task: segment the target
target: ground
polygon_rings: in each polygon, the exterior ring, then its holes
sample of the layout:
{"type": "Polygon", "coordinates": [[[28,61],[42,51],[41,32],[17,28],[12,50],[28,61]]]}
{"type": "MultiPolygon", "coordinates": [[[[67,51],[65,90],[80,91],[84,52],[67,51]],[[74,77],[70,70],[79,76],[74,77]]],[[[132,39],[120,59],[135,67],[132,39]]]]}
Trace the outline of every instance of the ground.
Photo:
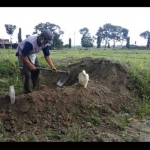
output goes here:
{"type": "MultiPolygon", "coordinates": [[[[39,85],[38,89],[34,90],[31,94],[20,94],[16,95],[15,104],[10,104],[10,96],[1,96],[0,103],[0,122],[4,126],[0,125],[0,135],[3,134],[3,141],[32,141],[69,142],[115,142],[138,141],[150,141],[149,127],[150,123],[149,118],[145,119],[136,119],[133,117],[135,112],[133,103],[134,95],[131,89],[129,91],[128,67],[124,66],[113,60],[101,59],[83,58],[74,63],[65,67],[65,70],[70,70],[70,77],[62,87],[57,86],[57,82],[63,74],[61,73],[54,73],[50,71],[41,71],[39,85]],[[89,74],[90,80],[86,89],[78,83],[78,74],[84,69],[89,74]]],[[[73,60],[69,59],[70,63],[73,60]]]]}

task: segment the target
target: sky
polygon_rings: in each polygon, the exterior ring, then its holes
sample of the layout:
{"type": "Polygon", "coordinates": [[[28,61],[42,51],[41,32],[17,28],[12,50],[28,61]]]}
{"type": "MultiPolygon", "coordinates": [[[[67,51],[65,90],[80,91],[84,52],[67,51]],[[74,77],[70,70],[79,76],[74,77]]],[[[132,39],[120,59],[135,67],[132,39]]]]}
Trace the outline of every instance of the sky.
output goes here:
{"type": "Polygon", "coordinates": [[[145,31],[150,31],[150,19],[147,17],[150,13],[150,7],[0,7],[0,39],[10,39],[10,36],[6,33],[5,24],[16,25],[16,29],[13,34],[12,38],[12,42],[15,43],[18,41],[18,36],[19,28],[21,28],[23,41],[29,33],[31,36],[34,31],[34,27],[40,23],[44,23],[49,22],[58,25],[65,34],[61,37],[64,44],[69,44],[69,38],[71,38],[73,46],[81,45],[81,39],[82,35],[79,32],[79,30],[85,27],[89,29],[89,33],[94,36],[100,27],[107,23],[114,25],[120,26],[129,30],[128,36],[130,36],[130,44],[135,44],[135,40],[137,45],[146,45],[147,40],[140,37],[139,34],[145,31]]]}

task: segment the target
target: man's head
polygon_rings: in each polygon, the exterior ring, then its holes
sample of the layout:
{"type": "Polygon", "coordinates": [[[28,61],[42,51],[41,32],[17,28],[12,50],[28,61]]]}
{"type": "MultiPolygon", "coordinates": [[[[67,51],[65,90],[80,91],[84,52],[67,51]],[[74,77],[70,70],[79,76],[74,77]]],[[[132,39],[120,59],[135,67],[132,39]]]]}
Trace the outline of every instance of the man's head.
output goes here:
{"type": "Polygon", "coordinates": [[[53,35],[51,31],[49,30],[44,30],[40,35],[40,40],[41,44],[45,44],[49,43],[52,44],[52,39],[53,35]]]}

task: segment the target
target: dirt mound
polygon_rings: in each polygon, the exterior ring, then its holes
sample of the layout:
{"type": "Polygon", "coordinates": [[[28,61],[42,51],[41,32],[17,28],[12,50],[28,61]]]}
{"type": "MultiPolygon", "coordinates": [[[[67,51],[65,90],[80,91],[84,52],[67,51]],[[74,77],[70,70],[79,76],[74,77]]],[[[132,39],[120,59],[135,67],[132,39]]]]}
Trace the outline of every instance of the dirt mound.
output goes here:
{"type": "MultiPolygon", "coordinates": [[[[113,133],[117,133],[118,129],[110,122],[108,118],[112,117],[116,114],[121,113],[131,113],[131,109],[133,111],[131,104],[133,98],[133,94],[129,91],[127,87],[128,83],[128,73],[127,68],[121,65],[117,62],[113,60],[101,59],[84,58],[78,63],[73,64],[66,67],[65,69],[70,71],[71,73],[70,77],[64,85],[63,87],[58,87],[56,84],[60,78],[62,74],[60,73],[55,73],[44,71],[41,72],[40,77],[40,84],[38,90],[34,91],[30,94],[21,94],[16,96],[16,103],[12,105],[8,96],[1,98],[0,103],[0,122],[2,122],[4,126],[5,130],[9,132],[9,137],[6,141],[14,139],[16,141],[18,137],[25,135],[28,139],[24,139],[25,141],[29,141],[29,137],[34,134],[36,137],[36,141],[68,141],[72,138],[66,139],[73,130],[73,129],[77,130],[79,127],[81,131],[82,130],[87,129],[93,130],[86,134],[82,140],[87,141],[104,141],[101,139],[96,137],[97,133],[107,131],[113,133]],[[90,80],[86,90],[78,82],[78,74],[84,69],[89,74],[90,80]],[[47,130],[51,131],[60,131],[52,138],[46,136],[47,130]]],[[[110,140],[121,141],[118,137],[113,136],[114,138],[110,140]]]]}

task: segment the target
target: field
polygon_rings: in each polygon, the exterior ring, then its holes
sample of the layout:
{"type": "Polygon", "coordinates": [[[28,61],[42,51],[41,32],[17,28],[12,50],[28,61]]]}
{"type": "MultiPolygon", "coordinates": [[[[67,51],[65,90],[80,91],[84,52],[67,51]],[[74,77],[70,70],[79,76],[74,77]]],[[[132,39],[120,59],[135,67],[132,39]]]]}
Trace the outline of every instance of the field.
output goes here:
{"type": "MultiPolygon", "coordinates": [[[[51,50],[51,57],[57,69],[69,70],[71,73],[70,77],[62,87],[57,86],[57,81],[61,78],[61,73],[54,73],[50,71],[41,71],[39,79],[39,86],[29,94],[23,94],[23,87],[20,75],[17,58],[15,55],[15,50],[7,50],[0,49],[0,141],[31,141],[64,142],[97,142],[146,141],[150,141],[150,131],[149,127],[150,121],[150,91],[150,82],[149,78],[150,74],[150,70],[149,66],[150,62],[150,51],[146,50],[104,50],[100,49],[82,50],[51,50]],[[91,78],[86,90],[78,83],[78,75],[84,68],[91,78]],[[9,86],[14,84],[16,95],[16,100],[15,104],[11,104],[8,94],[9,86]]],[[[49,67],[43,57],[43,53],[41,51],[38,55],[39,61],[42,67],[49,67]]]]}

